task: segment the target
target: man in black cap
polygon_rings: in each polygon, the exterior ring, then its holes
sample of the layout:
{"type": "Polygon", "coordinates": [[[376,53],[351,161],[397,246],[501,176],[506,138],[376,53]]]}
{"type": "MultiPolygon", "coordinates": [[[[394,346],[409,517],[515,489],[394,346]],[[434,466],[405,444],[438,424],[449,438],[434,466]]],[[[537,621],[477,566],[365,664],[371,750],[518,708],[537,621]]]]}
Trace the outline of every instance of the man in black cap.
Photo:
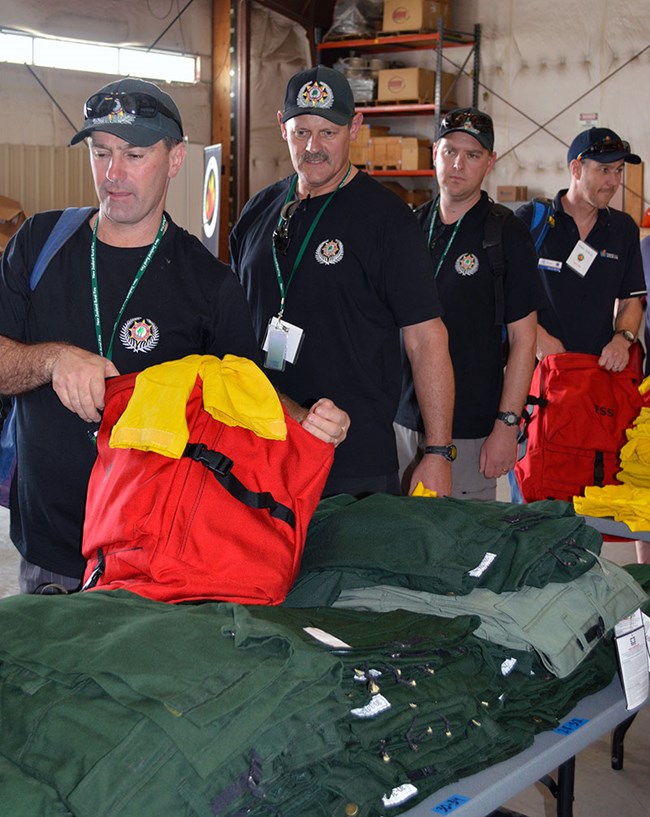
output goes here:
{"type": "MultiPolygon", "coordinates": [[[[427,239],[442,304],[456,382],[456,400],[453,422],[453,442],[457,452],[452,497],[494,501],[496,497],[496,478],[508,472],[516,461],[518,420],[529,388],[534,362],[536,315],[541,296],[537,279],[534,247],[528,233],[510,211],[491,201],[480,185],[495,163],[493,122],[488,115],[474,108],[458,108],[444,115],[432,153],[440,195],[415,211],[427,239]],[[504,372],[504,326],[508,342],[508,354],[504,372]]],[[[419,411],[407,366],[402,396],[395,426],[404,485],[422,453],[419,411]]]]}
{"type": "MultiPolygon", "coordinates": [[[[20,588],[30,593],[42,584],[56,583],[75,590],[83,574],[84,562],[80,550],[86,487],[95,456],[94,435],[104,403],[105,378],[193,354],[238,355],[256,360],[260,357],[243,291],[227,266],[215,259],[197,238],[175,224],[164,210],[169,182],[178,174],[185,155],[181,117],[172,98],[151,82],[128,78],[108,84],[88,99],[84,108],[84,124],[71,143],[87,141],[99,208],[90,210],[81,224],[56,254],[35,289],[30,288],[30,273],[61,212],[40,213],[27,221],[8,245],[0,265],[0,393],[16,395],[17,467],[10,491],[11,537],[21,554],[20,588]]],[[[347,416],[328,401],[304,423],[306,428],[330,443],[345,437],[347,416]]]]}
{"type": "MultiPolygon", "coordinates": [[[[598,355],[600,366],[613,371],[621,371],[628,364],[630,346],[636,340],[643,312],[642,299],[646,292],[640,250],[639,229],[630,216],[607,206],[621,184],[625,162],[639,164],[641,158],[631,152],[630,145],[610,129],[593,127],[578,134],[569,147],[567,161],[571,178],[569,188],[560,190],[544,215],[544,233],[539,233],[538,266],[549,305],[540,311],[537,338],[537,358],[568,351],[598,355]]],[[[516,212],[529,228],[533,223],[535,205],[531,201],[516,212]]]]}
{"type": "Polygon", "coordinates": [[[351,88],[342,73],[320,65],[294,75],[288,83],[283,110],[277,116],[283,138],[287,141],[295,174],[261,191],[248,202],[230,236],[233,266],[246,291],[259,344],[264,348],[266,372],[281,392],[292,395],[306,411],[318,395],[325,392],[350,413],[351,430],[345,446],[338,449],[326,492],[357,495],[373,492],[399,492],[396,451],[392,425],[399,397],[401,374],[399,337],[401,328],[420,399],[429,453],[412,479],[444,495],[451,489],[451,412],[454,383],[431,262],[418,224],[407,206],[368,175],[351,166],[348,148],[359,132],[363,115],[355,110],[351,88]]]}

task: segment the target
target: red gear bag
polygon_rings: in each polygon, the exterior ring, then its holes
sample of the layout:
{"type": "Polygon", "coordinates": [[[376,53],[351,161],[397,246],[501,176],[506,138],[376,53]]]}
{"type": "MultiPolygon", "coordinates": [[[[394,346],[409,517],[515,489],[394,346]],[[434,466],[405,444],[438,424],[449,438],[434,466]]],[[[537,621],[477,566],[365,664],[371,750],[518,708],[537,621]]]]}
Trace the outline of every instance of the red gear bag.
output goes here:
{"type": "Polygon", "coordinates": [[[201,381],[198,377],[187,404],[186,414],[190,436],[184,455],[179,460],[149,451],[109,447],[110,432],[125,409],[134,387],[135,373],[107,380],[106,402],[97,440],[97,459],[89,480],[82,552],[87,561],[83,589],[126,589],[155,600],[170,602],[209,599],[242,603],[276,605],[283,601],[298,572],[308,524],[319,500],[332,464],[334,447],[316,438],[285,414],[288,437],[283,441],[264,439],[241,427],[230,427],[213,418],[203,407],[201,381]]]}
{"type": "Polygon", "coordinates": [[[526,502],[549,499],[572,501],[573,496],[581,496],[586,486],[618,484],[616,475],[620,469],[619,452],[627,440],[625,433],[639,413],[644,401],[638,390],[641,379],[641,355],[638,343],[631,348],[628,366],[621,372],[608,371],[598,365],[598,356],[579,353],[565,353],[547,356],[536,366],[521,426],[522,446],[526,450],[515,466],[516,479],[526,502]]]}

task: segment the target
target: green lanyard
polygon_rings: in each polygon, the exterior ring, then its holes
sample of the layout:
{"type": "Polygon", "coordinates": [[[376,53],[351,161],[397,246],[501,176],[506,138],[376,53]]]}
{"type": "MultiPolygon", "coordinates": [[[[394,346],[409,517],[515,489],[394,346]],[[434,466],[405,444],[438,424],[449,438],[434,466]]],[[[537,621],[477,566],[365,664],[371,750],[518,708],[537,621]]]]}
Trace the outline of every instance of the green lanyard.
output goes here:
{"type": "MultiPolygon", "coordinates": [[[[464,217],[464,213],[458,220],[455,225],[452,234],[447,243],[438,262],[435,272],[435,277],[437,277],[451,245],[452,244],[457,232],[464,217]]],[[[428,246],[431,250],[431,242],[435,221],[438,214],[439,206],[439,197],[435,203],[428,234],[428,246]]]]}
{"type": "MultiPolygon", "coordinates": [[[[132,282],[114,324],[106,357],[111,361],[114,341],[117,328],[125,309],[145,271],[149,265],[159,245],[167,223],[166,219],[163,213],[160,227],[156,237],[132,282]]],[[[99,212],[92,235],[90,258],[91,280],[92,300],[94,320],[99,355],[103,357],[103,341],[101,325],[96,259],[96,234],[99,221],[99,212]]]]}
{"type": "MultiPolygon", "coordinates": [[[[351,162],[344,177],[333,192],[328,197],[318,212],[307,233],[302,243],[295,260],[289,278],[285,287],[280,268],[275,245],[272,243],[272,253],[275,270],[281,297],[280,308],[277,318],[281,319],[283,315],[287,293],[296,271],[302,259],[307,246],[322,215],[334,196],[347,180],[352,170],[351,162]]],[[[283,206],[289,203],[293,197],[296,188],[298,176],[296,175],[292,180],[288,193],[283,206]]],[[[281,215],[278,225],[278,227],[282,219],[281,215]]]]}

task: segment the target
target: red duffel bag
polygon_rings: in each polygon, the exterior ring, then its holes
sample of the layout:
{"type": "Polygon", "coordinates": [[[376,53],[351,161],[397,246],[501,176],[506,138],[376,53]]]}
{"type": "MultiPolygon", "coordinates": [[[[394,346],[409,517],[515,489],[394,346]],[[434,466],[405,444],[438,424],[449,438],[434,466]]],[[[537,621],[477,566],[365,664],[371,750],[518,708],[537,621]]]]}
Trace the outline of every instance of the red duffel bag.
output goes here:
{"type": "Polygon", "coordinates": [[[582,494],[586,486],[617,484],[616,474],[620,471],[619,453],[627,438],[625,432],[639,413],[644,401],[638,390],[642,377],[639,346],[635,344],[631,350],[629,363],[625,370],[618,372],[608,371],[598,365],[598,356],[579,353],[565,353],[547,356],[537,366],[533,375],[521,430],[525,452],[514,466],[517,483],[526,502],[549,499],[569,501],[582,494]]]}
{"type": "Polygon", "coordinates": [[[213,418],[203,407],[201,378],[197,379],[187,403],[186,415],[190,440],[180,460],[149,451],[108,447],[111,430],[126,408],[134,386],[136,374],[115,377],[107,382],[105,409],[97,440],[97,459],[89,480],[82,551],[87,563],[83,589],[125,589],[158,601],[175,602],[204,599],[271,605],[282,603],[298,572],[308,524],[320,497],[333,461],[333,445],[322,442],[286,415],[287,440],[266,440],[246,428],[229,426],[213,418]]]}

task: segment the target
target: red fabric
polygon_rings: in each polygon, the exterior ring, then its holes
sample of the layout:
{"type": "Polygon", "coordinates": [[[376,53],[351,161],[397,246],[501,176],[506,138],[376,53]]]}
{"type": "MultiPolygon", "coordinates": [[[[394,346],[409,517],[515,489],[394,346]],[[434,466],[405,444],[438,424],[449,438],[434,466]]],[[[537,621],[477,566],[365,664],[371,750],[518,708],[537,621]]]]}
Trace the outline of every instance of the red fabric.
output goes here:
{"type": "Polygon", "coordinates": [[[532,414],[529,422],[521,421],[527,439],[525,455],[515,465],[515,474],[525,502],[548,499],[571,501],[573,497],[582,495],[585,487],[591,485],[619,484],[615,477],[620,469],[619,452],[627,440],[625,432],[639,413],[644,401],[637,389],[642,379],[640,349],[634,344],[628,367],[622,372],[609,372],[599,366],[597,356],[575,353],[565,353],[546,357],[536,366],[529,393],[535,398],[540,397],[547,401],[546,405],[528,407],[532,414]],[[595,477],[602,461],[602,481],[595,477]]]}
{"type": "Polygon", "coordinates": [[[283,601],[298,572],[308,523],[321,495],[333,460],[333,446],[322,442],[287,416],[287,441],[264,440],[246,429],[229,427],[214,419],[203,409],[201,382],[198,378],[186,409],[191,444],[201,442],[233,459],[232,473],[251,491],[269,491],[277,501],[292,509],[296,520],[295,529],[284,521],[272,517],[267,509],[254,509],[231,496],[217,481],[212,472],[201,463],[184,457],[178,460],[155,453],[107,446],[111,429],[125,409],[132,392],[136,374],[117,377],[107,382],[106,404],[97,442],[98,456],[89,481],[82,551],[87,563],[85,582],[97,566],[101,548],[106,568],[95,587],[99,589],[126,589],[155,600],[171,602],[205,599],[275,605],[283,601]]]}

